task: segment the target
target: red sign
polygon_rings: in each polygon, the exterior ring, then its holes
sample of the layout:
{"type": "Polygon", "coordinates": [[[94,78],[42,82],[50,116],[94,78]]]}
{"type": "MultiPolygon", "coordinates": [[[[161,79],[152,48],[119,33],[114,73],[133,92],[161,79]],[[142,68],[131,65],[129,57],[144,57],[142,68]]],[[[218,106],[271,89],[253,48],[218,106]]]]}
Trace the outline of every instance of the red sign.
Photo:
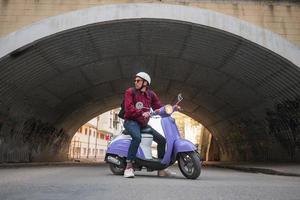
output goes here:
{"type": "Polygon", "coordinates": [[[106,134],[105,139],[107,141],[111,140],[110,139],[110,135],[108,134],[106,134]]]}

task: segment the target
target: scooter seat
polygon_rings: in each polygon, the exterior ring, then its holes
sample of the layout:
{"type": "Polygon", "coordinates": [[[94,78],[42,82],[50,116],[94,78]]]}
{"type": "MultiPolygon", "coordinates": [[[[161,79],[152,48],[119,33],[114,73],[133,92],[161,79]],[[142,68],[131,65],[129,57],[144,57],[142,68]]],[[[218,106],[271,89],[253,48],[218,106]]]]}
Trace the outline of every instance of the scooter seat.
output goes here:
{"type": "Polygon", "coordinates": [[[148,127],[141,129],[141,133],[143,134],[144,133],[151,133],[152,131],[152,129],[148,127]]]}

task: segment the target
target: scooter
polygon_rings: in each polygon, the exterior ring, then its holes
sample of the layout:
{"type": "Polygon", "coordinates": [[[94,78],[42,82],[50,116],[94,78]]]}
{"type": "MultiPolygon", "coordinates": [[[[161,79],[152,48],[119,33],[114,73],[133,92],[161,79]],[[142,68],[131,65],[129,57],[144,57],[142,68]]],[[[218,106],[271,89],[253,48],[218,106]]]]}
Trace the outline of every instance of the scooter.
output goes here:
{"type": "MultiPolygon", "coordinates": [[[[178,160],[178,165],[181,172],[187,179],[194,179],[198,178],[201,172],[201,159],[196,147],[192,142],[181,138],[177,127],[174,118],[171,117],[171,114],[176,111],[174,106],[168,104],[159,109],[159,113],[151,112],[151,116],[160,115],[162,128],[166,139],[166,150],[163,159],[152,158],[151,145],[154,137],[150,134],[152,130],[151,128],[145,128],[141,130],[142,138],[137,154],[137,158],[133,166],[135,171],[140,171],[145,168],[149,171],[162,170],[172,165],[178,160]]],[[[105,157],[105,161],[109,164],[110,169],[114,175],[123,175],[126,165],[126,158],[131,140],[131,136],[122,133],[121,135],[112,140],[108,147],[105,157]]],[[[177,98],[178,99],[177,104],[183,99],[180,93],[177,98]]]]}

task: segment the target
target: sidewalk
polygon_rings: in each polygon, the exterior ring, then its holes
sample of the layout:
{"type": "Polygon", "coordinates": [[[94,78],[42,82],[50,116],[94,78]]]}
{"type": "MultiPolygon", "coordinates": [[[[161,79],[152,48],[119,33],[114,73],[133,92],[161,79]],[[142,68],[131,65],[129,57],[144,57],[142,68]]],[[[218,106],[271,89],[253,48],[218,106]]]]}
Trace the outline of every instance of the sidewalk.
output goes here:
{"type": "Polygon", "coordinates": [[[103,161],[95,162],[97,161],[79,161],[81,162],[75,161],[65,161],[61,162],[41,162],[23,163],[0,163],[0,169],[3,168],[14,168],[29,167],[46,166],[97,166],[105,164],[105,162],[103,161]]]}
{"type": "Polygon", "coordinates": [[[202,164],[205,166],[211,166],[215,167],[232,169],[237,170],[248,172],[257,173],[270,174],[274,175],[293,176],[300,177],[300,163],[253,163],[233,162],[218,162],[206,161],[202,164]]]}

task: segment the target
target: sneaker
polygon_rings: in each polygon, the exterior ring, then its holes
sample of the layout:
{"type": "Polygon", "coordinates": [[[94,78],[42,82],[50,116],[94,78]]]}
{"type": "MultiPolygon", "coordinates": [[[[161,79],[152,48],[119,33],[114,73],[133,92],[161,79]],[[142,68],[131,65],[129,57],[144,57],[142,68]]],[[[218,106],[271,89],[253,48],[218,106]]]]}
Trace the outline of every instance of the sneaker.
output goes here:
{"type": "Polygon", "coordinates": [[[127,168],[129,169],[125,169],[124,173],[124,177],[127,178],[132,178],[136,175],[134,175],[134,171],[133,168],[127,168]]]}
{"type": "Polygon", "coordinates": [[[163,177],[172,177],[176,175],[176,173],[169,170],[169,169],[165,169],[163,170],[159,170],[158,172],[158,176],[163,177]]]}

